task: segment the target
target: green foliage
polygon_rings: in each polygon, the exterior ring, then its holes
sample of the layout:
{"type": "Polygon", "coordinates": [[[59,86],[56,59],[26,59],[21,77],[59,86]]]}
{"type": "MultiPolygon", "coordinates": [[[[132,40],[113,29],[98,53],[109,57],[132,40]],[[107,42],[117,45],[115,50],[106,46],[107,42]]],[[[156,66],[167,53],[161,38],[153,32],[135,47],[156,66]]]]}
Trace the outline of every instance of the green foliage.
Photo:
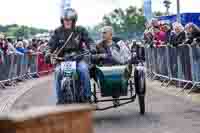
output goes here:
{"type": "Polygon", "coordinates": [[[89,27],[87,29],[91,37],[95,40],[100,40],[101,38],[101,34],[100,36],[101,31],[99,30],[103,27],[100,25],[96,25],[98,26],[91,27],[93,28],[89,27]]]}
{"type": "Polygon", "coordinates": [[[142,9],[138,9],[135,7],[131,6],[125,10],[119,9],[115,9],[111,14],[104,16],[103,23],[106,25],[110,25],[114,27],[115,32],[128,32],[132,31],[136,32],[139,31],[143,31],[144,29],[144,27],[145,19],[141,10],[142,9]]]}
{"type": "MultiPolygon", "coordinates": [[[[142,34],[145,28],[145,26],[144,26],[146,21],[144,16],[143,9],[132,6],[130,6],[124,10],[120,8],[118,9],[113,10],[111,13],[105,15],[103,18],[102,22],[96,26],[92,29],[89,29],[89,30],[92,34],[90,35],[95,35],[94,39],[99,38],[100,38],[99,31],[103,26],[108,25],[113,27],[116,36],[119,36],[125,39],[132,38],[140,37],[142,34]]],[[[154,16],[160,16],[164,15],[164,13],[157,11],[159,12],[153,12],[154,16]]]]}
{"type": "Polygon", "coordinates": [[[159,11],[155,11],[154,14],[154,16],[159,17],[160,16],[164,16],[166,14],[164,13],[159,11]]]}
{"type": "Polygon", "coordinates": [[[16,24],[11,24],[13,25],[8,25],[4,26],[0,25],[0,32],[2,32],[7,36],[13,37],[16,38],[22,37],[24,38],[28,38],[39,33],[49,32],[48,31],[48,30],[43,29],[39,29],[31,27],[24,26],[20,26],[16,24]]]}
{"type": "Polygon", "coordinates": [[[104,25],[108,25],[112,26],[114,30],[116,35],[122,36],[124,38],[128,38],[135,35],[144,31],[145,18],[143,15],[143,11],[140,7],[139,9],[135,7],[131,6],[124,10],[120,8],[118,9],[113,10],[111,13],[104,16],[103,19],[102,23],[95,27],[96,29],[99,28],[103,27],[104,25]]]}

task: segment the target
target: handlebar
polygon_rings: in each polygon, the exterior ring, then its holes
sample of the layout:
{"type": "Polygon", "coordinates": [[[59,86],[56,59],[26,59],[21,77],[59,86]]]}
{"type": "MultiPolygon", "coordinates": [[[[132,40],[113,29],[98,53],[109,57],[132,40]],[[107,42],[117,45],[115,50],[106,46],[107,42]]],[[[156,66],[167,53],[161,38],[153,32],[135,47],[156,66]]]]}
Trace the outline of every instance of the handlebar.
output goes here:
{"type": "Polygon", "coordinates": [[[58,61],[62,61],[66,60],[62,57],[52,57],[52,59],[54,59],[58,61]]]}
{"type": "Polygon", "coordinates": [[[87,56],[91,58],[92,59],[106,58],[107,56],[107,54],[92,54],[89,52],[88,52],[81,54],[77,55],[73,55],[66,57],[62,57],[52,56],[52,59],[54,59],[58,61],[63,61],[72,59],[75,60],[84,56],[87,56]]]}
{"type": "MultiPolygon", "coordinates": [[[[98,59],[106,59],[108,57],[107,54],[96,54],[86,53],[82,53],[84,54],[80,54],[72,57],[71,59],[69,58],[66,59],[65,57],[54,57],[56,56],[52,57],[53,60],[61,62],[66,61],[73,60],[77,60],[73,57],[78,57],[82,56],[87,55],[89,56],[89,60],[93,62],[95,64],[98,59]]],[[[131,63],[129,64],[139,65],[141,63],[143,64],[144,61],[138,58],[137,57],[136,55],[132,55],[132,57],[130,61],[126,63],[128,64],[131,63]]]]}

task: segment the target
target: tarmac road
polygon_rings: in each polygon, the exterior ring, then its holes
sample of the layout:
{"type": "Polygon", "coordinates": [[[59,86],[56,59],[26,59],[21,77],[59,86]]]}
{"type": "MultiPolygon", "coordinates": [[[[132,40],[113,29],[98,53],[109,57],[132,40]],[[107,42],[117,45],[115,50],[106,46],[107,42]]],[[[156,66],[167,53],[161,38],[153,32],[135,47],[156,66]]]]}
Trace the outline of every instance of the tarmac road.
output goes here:
{"type": "MultiPolygon", "coordinates": [[[[139,113],[139,107],[137,101],[133,103],[120,107],[116,109],[111,109],[106,111],[96,112],[94,114],[94,123],[95,133],[155,133],[200,133],[200,104],[194,103],[188,100],[165,93],[155,88],[159,87],[155,85],[153,86],[149,82],[148,87],[146,101],[146,106],[147,112],[143,117],[139,113]]],[[[20,108],[24,106],[32,106],[55,105],[55,97],[52,90],[52,79],[50,75],[48,80],[38,85],[32,89],[19,99],[16,102],[11,109],[16,109],[20,108]]]]}

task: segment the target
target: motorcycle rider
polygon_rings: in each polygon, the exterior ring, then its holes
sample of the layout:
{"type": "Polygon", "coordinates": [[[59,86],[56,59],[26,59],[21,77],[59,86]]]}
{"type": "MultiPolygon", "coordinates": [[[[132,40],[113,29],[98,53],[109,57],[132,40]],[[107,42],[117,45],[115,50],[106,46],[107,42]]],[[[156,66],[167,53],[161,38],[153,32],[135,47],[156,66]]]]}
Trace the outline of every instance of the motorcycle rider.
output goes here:
{"type": "MultiPolygon", "coordinates": [[[[69,8],[64,11],[64,15],[61,18],[61,26],[55,30],[48,44],[48,49],[46,53],[46,59],[48,63],[50,60],[50,55],[63,46],[66,42],[69,39],[68,43],[60,53],[58,56],[63,57],[68,54],[74,53],[78,54],[82,53],[86,50],[90,50],[90,47],[92,43],[93,45],[93,41],[90,37],[86,29],[82,27],[78,26],[76,26],[76,24],[78,17],[77,13],[74,9],[70,8],[69,8]],[[72,34],[73,31],[73,36],[72,34]]],[[[90,98],[91,94],[90,78],[88,64],[83,60],[79,60],[77,64],[77,70],[80,74],[80,80],[83,87],[83,93],[84,101],[82,102],[88,102],[90,98]]],[[[56,63],[56,64],[54,84],[56,90],[57,96],[57,104],[64,104],[62,91],[61,90],[61,85],[62,75],[60,63],[56,63]]]]}

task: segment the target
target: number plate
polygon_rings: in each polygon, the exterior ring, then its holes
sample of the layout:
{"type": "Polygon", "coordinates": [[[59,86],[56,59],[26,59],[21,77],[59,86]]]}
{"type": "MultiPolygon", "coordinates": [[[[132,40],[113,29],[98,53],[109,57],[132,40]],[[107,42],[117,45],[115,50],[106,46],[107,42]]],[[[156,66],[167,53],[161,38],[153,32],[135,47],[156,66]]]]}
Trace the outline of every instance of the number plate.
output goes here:
{"type": "Polygon", "coordinates": [[[62,62],[61,65],[61,71],[62,69],[65,73],[66,71],[71,72],[76,71],[76,62],[74,61],[68,61],[66,62],[62,62]]]}

